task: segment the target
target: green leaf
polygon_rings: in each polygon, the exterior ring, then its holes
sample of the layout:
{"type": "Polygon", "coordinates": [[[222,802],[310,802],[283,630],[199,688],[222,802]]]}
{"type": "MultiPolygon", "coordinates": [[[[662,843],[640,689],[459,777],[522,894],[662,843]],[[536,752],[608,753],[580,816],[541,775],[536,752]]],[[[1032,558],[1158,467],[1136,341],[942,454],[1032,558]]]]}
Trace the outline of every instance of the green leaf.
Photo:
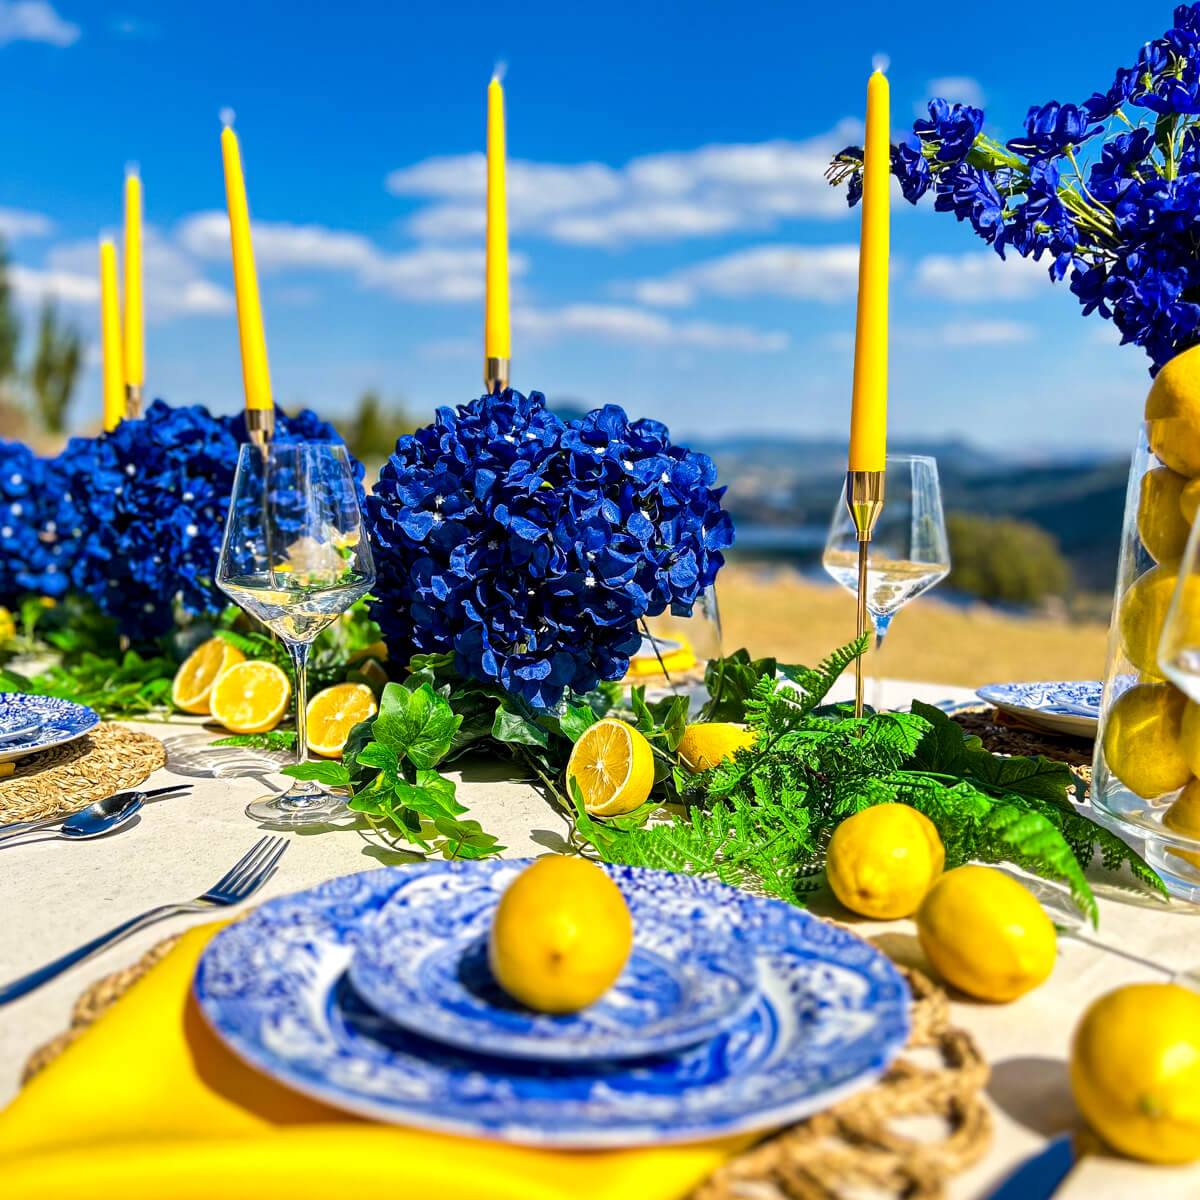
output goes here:
{"type": "Polygon", "coordinates": [[[371,741],[361,748],[356,755],[356,764],[378,770],[386,781],[394,786],[396,782],[402,779],[399,760],[395,749],[378,741],[371,741]]]}
{"type": "Polygon", "coordinates": [[[455,715],[446,699],[436,694],[428,682],[411,691],[391,682],[384,690],[374,728],[375,740],[392,748],[398,758],[406,755],[413,764],[420,768],[433,768],[447,755],[462,718],[455,715]]]}
{"type": "Polygon", "coordinates": [[[585,730],[599,719],[591,706],[568,703],[559,720],[560,729],[563,735],[570,739],[572,743],[576,742],[585,730]]]}
{"type": "Polygon", "coordinates": [[[211,744],[216,747],[242,747],[276,751],[290,750],[294,748],[297,736],[294,730],[277,730],[260,733],[232,735],[214,740],[211,744]]]}
{"type": "Polygon", "coordinates": [[[457,858],[474,859],[497,855],[506,848],[493,836],[485,832],[476,820],[457,820],[441,816],[433,821],[434,827],[446,840],[440,850],[447,859],[457,858]]]}
{"type": "Polygon", "coordinates": [[[544,747],[549,745],[550,735],[545,729],[518,711],[506,700],[497,708],[491,735],[501,742],[544,747]]]}
{"type": "Polygon", "coordinates": [[[320,762],[309,761],[292,765],[283,769],[282,773],[299,780],[316,781],[329,786],[350,786],[350,774],[343,764],[331,761],[320,762]]]}

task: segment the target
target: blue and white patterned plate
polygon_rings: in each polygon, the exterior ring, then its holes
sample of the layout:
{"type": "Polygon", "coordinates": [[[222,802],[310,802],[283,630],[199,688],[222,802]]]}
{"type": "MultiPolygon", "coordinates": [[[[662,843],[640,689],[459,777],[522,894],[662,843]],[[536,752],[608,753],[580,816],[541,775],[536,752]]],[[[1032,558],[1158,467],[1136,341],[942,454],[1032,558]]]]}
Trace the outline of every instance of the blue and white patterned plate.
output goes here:
{"type": "Polygon", "coordinates": [[[19,693],[0,693],[0,726],[20,723],[37,725],[33,731],[0,743],[0,762],[18,759],[40,751],[71,742],[85,735],[99,724],[100,718],[91,708],[62,699],[19,693]]]}
{"type": "Polygon", "coordinates": [[[978,689],[976,694],[982,699],[1030,724],[1055,732],[1095,738],[1098,727],[1102,688],[1101,681],[1050,681],[1046,682],[993,684],[978,689]]]}
{"type": "Polygon", "coordinates": [[[41,727],[41,720],[13,715],[6,719],[0,720],[0,744],[28,738],[37,732],[41,727]]]}
{"type": "Polygon", "coordinates": [[[440,871],[421,874],[400,886],[363,933],[349,967],[350,983],[373,1008],[408,1030],[473,1052],[498,1056],[573,1062],[637,1058],[666,1053],[711,1038],[731,1023],[755,1000],[756,985],[753,954],[736,929],[723,920],[680,920],[675,895],[643,887],[635,877],[622,889],[633,919],[634,945],[628,964],[608,992],[582,1012],[557,1015],[534,1012],[508,997],[495,981],[486,959],[488,934],[500,897],[515,873],[508,867],[483,874],[440,871]]]}
{"type": "Polygon", "coordinates": [[[271,901],[212,938],[198,965],[193,987],[200,1009],[216,1032],[240,1057],[278,1081],[323,1102],[372,1119],[456,1134],[547,1147],[597,1148],[687,1142],[783,1125],[825,1108],[876,1079],[901,1049],[909,1032],[910,995],[902,976],[880,952],[848,931],[781,902],[766,900],[705,879],[628,867],[605,867],[622,888],[659,892],[681,922],[700,921],[738,931],[757,953],[758,999],[742,1018],[714,1039],[673,1055],[617,1063],[567,1064],[528,1062],[469,1054],[407,1032],[371,1009],[350,984],[346,969],[369,923],[400,885],[417,875],[449,872],[479,883],[512,877],[528,863],[491,861],[414,864],[334,879],[303,893],[271,901]]]}

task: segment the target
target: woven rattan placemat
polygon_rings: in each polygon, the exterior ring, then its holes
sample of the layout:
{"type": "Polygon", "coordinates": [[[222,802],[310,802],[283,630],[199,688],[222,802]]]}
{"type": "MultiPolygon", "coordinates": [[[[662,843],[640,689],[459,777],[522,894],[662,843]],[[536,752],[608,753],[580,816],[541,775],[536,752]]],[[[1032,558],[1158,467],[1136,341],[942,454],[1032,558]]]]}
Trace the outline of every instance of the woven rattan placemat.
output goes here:
{"type": "MultiPolygon", "coordinates": [[[[874,1084],[821,1114],[779,1132],[725,1165],[692,1195],[694,1200],[839,1200],[849,1188],[870,1189],[873,1196],[909,1200],[938,1200],[949,1178],[977,1161],[990,1145],[991,1119],[981,1094],[989,1076],[988,1067],[970,1034],[950,1024],[947,995],[919,972],[901,966],[913,992],[913,1026],[906,1053],[874,1084]],[[895,1123],[910,1118],[928,1118],[920,1136],[908,1136],[895,1123]]],[[[166,955],[179,940],[177,936],[160,942],[134,964],[94,983],[76,1000],[69,1029],[36,1051],[24,1067],[23,1084],[58,1056],[131,986],[166,955]]]]}
{"type": "Polygon", "coordinates": [[[97,800],[144,782],[153,771],[165,765],[167,756],[162,742],[158,739],[114,723],[102,723],[86,736],[75,741],[17,761],[14,773],[0,780],[0,824],[70,814],[97,800]]]}

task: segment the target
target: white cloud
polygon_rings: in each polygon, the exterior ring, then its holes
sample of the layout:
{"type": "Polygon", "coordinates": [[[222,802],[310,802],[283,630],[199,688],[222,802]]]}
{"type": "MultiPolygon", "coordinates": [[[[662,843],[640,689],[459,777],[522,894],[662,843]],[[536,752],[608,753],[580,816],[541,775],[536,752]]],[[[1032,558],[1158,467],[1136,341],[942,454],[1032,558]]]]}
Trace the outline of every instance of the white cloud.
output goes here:
{"type": "Polygon", "coordinates": [[[707,294],[738,298],[761,295],[835,303],[853,296],[857,287],[858,245],[848,243],[819,246],[789,245],[760,245],[676,271],[664,277],[643,280],[633,285],[633,293],[640,302],[653,305],[686,306],[707,294]]]}
{"type": "MultiPolygon", "coordinates": [[[[945,76],[929,80],[926,86],[926,95],[931,98],[941,98],[953,103],[967,104],[977,108],[983,108],[987,101],[982,87],[977,80],[969,76],[945,76]]],[[[915,105],[917,116],[928,117],[928,104],[915,105]]]]}
{"type": "Polygon", "coordinates": [[[98,303],[99,297],[98,271],[92,275],[85,275],[66,270],[45,270],[14,264],[8,268],[8,278],[18,301],[33,306],[49,299],[67,305],[93,305],[98,303]]]}
{"type": "MultiPolygon", "coordinates": [[[[644,155],[618,168],[599,163],[556,164],[511,160],[506,168],[509,227],[514,233],[533,232],[567,244],[601,246],[708,236],[736,230],[773,227],[780,219],[799,217],[836,219],[848,213],[843,194],[830,187],[822,175],[832,155],[861,133],[857,122],[845,121],[826,134],[799,142],[780,140],[760,143],[707,145],[694,150],[644,155]]],[[[484,229],[486,176],[483,154],[431,158],[391,172],[385,181],[389,192],[427,202],[409,220],[410,231],[426,241],[478,238],[484,229]]]]}
{"type": "Polygon", "coordinates": [[[49,218],[43,214],[25,210],[0,208],[0,237],[11,242],[21,238],[45,236],[53,230],[53,224],[49,218]]]}
{"type": "MultiPolygon", "coordinates": [[[[419,246],[409,251],[386,253],[361,234],[315,225],[296,225],[280,222],[255,222],[252,231],[256,265],[262,274],[292,270],[344,271],[357,279],[363,286],[383,291],[402,299],[444,302],[470,301],[482,298],[484,286],[484,249],[419,246]]],[[[228,218],[216,211],[195,214],[182,220],[177,229],[179,244],[198,258],[213,261],[227,261],[230,255],[228,218]]],[[[510,275],[515,278],[527,271],[528,261],[523,255],[512,254],[509,261],[510,275]]]]}
{"type": "Polygon", "coordinates": [[[1012,252],[1005,261],[992,251],[928,255],[917,263],[913,286],[918,293],[951,301],[968,302],[1025,299],[1049,288],[1048,261],[1038,263],[1012,252]]]}
{"type": "Polygon", "coordinates": [[[0,0],[0,46],[20,40],[46,43],[61,47],[71,45],[80,37],[81,31],[79,26],[60,17],[53,7],[44,0],[0,0]]]}
{"type": "Polygon", "coordinates": [[[748,326],[699,321],[675,322],[661,314],[630,306],[598,304],[574,304],[547,310],[520,308],[513,313],[513,327],[531,338],[550,341],[565,337],[592,337],[631,345],[774,353],[787,349],[789,336],[782,331],[761,331],[748,326]]]}
{"type": "Polygon", "coordinates": [[[897,339],[911,346],[922,347],[947,347],[951,348],[1012,345],[1032,341],[1037,337],[1037,328],[1030,323],[999,319],[983,319],[967,321],[953,321],[931,329],[902,329],[897,331],[897,339]]]}
{"type": "MultiPolygon", "coordinates": [[[[179,316],[220,315],[234,311],[234,297],[229,290],[205,278],[194,260],[152,225],[144,228],[143,247],[143,268],[146,320],[151,323],[163,322],[179,316]]],[[[47,254],[46,265],[49,271],[89,280],[98,278],[98,251],[95,241],[79,241],[56,246],[47,254]]],[[[92,294],[94,299],[99,293],[93,289],[92,294]]]]}

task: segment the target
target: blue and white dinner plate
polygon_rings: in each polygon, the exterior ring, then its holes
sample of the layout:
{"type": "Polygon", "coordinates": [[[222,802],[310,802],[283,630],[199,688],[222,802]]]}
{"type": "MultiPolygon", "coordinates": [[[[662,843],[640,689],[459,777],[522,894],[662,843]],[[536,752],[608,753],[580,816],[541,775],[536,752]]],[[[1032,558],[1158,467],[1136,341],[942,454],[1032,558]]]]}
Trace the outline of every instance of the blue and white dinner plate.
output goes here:
{"type": "Polygon", "coordinates": [[[399,886],[425,874],[451,873],[482,886],[496,874],[515,873],[528,863],[455,861],[374,870],[329,881],[310,890],[269,902],[212,938],[198,965],[193,987],[198,1006],[218,1036],[242,1059],[293,1090],[367,1118],[461,1135],[546,1147],[597,1148],[687,1142],[780,1126],[823,1109],[876,1079],[901,1049],[909,1033],[910,996],[903,978],[885,956],[855,935],[796,908],[699,878],[621,866],[605,868],[626,894],[636,889],[660,893],[682,921],[715,922],[738,930],[756,952],[758,998],[734,1024],[709,1041],[674,1054],[629,1061],[568,1064],[501,1059],[468,1053],[406,1031],[371,1008],[352,986],[346,970],[367,928],[399,886]]]}
{"type": "Polygon", "coordinates": [[[648,888],[638,876],[619,880],[634,923],[634,944],[629,962],[615,983],[596,1003],[575,1014],[536,1013],[506,996],[493,977],[487,958],[488,935],[499,899],[520,868],[498,864],[488,871],[421,873],[401,884],[363,933],[349,966],[349,981],[371,1007],[408,1030],[472,1052],[507,1057],[577,1062],[637,1058],[663,1054],[712,1038],[748,1008],[757,997],[753,953],[722,909],[705,910],[700,919],[680,920],[678,893],[672,889],[648,888]]]}
{"type": "Polygon", "coordinates": [[[19,693],[2,693],[0,697],[0,728],[21,724],[37,726],[29,732],[0,742],[0,762],[15,760],[40,751],[68,743],[84,736],[99,724],[101,718],[90,708],[64,699],[19,693]]]}
{"type": "Polygon", "coordinates": [[[1053,732],[1066,733],[1094,739],[1097,733],[1103,684],[1099,681],[1050,681],[1045,682],[992,684],[978,689],[976,695],[999,709],[1018,717],[1027,723],[1053,732]]]}

